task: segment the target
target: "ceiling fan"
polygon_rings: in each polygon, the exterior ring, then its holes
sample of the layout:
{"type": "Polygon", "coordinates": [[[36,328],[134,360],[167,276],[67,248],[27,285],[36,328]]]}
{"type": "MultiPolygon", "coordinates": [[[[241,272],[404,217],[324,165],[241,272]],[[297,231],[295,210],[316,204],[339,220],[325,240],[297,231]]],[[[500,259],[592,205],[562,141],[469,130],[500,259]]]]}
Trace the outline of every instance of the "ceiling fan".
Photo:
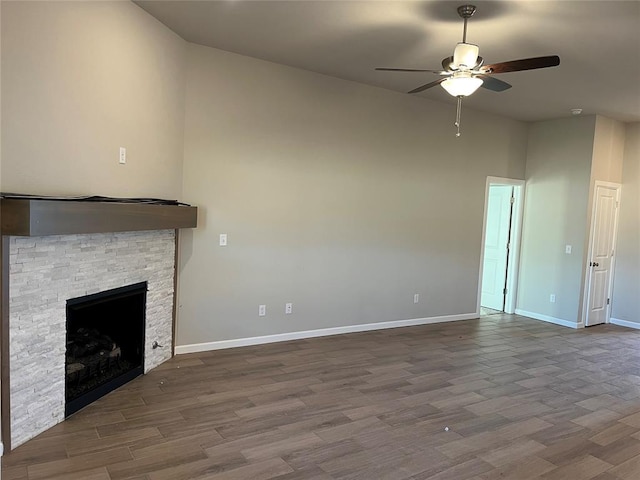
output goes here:
{"type": "Polygon", "coordinates": [[[457,44],[453,55],[442,60],[442,70],[390,68],[376,68],[376,70],[383,71],[412,72],[430,72],[444,77],[422,85],[407,93],[418,93],[440,84],[450,95],[457,97],[457,109],[455,125],[457,129],[456,136],[460,136],[460,119],[462,98],[471,95],[481,86],[492,91],[499,92],[509,89],[512,85],[491,76],[497,74],[559,66],[560,60],[557,55],[550,56],[529,58],[485,65],[483,58],[479,54],[479,46],[466,42],[468,20],[476,11],[476,5],[462,5],[457,8],[458,14],[464,21],[462,42],[457,44]]]}

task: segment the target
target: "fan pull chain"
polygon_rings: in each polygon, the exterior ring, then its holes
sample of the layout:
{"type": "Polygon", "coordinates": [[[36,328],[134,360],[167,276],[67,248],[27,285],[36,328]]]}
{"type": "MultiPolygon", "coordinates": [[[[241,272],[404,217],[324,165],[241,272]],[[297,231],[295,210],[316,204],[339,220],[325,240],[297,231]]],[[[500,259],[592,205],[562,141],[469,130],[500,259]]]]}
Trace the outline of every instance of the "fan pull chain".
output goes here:
{"type": "Polygon", "coordinates": [[[456,120],[454,124],[457,128],[456,138],[457,136],[458,138],[461,134],[460,132],[461,114],[462,96],[457,96],[457,101],[456,120]]]}

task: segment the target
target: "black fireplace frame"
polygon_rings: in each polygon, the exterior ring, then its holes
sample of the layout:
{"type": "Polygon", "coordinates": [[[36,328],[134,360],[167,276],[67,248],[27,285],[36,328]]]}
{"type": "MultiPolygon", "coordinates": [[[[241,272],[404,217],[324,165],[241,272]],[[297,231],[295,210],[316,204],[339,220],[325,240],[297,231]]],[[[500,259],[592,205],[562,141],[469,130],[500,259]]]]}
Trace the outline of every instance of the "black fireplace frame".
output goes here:
{"type": "MultiPolygon", "coordinates": [[[[67,320],[69,317],[69,310],[79,305],[96,305],[108,299],[112,299],[124,298],[135,295],[142,294],[142,298],[144,307],[142,311],[142,319],[139,332],[141,339],[140,365],[114,378],[109,380],[75,399],[65,401],[65,418],[66,418],[114,390],[125,384],[144,373],[145,351],[146,309],[148,286],[146,281],[85,296],[66,300],[66,304],[67,320]]],[[[65,400],[67,386],[65,381],[65,400]]]]}

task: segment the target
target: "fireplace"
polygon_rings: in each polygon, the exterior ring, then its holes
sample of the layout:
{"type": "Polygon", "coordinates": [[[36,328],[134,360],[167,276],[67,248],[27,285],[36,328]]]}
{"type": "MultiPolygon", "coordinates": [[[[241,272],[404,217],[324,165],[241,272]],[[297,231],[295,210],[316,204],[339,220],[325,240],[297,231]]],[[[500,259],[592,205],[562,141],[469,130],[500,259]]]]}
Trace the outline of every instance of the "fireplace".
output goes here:
{"type": "MultiPolygon", "coordinates": [[[[10,415],[5,424],[11,427],[10,437],[12,449],[65,419],[69,412],[66,400],[67,388],[66,367],[67,339],[67,300],[96,295],[145,282],[147,286],[144,319],[144,342],[142,367],[145,374],[172,356],[175,241],[175,232],[171,230],[153,231],[25,237],[11,236],[6,243],[11,282],[9,286],[8,344],[8,360],[2,365],[9,368],[9,396],[2,403],[3,409],[10,405],[10,415]],[[164,347],[153,348],[156,343],[164,347]]],[[[104,332],[111,338],[112,332],[104,332]]]]}
{"type": "Polygon", "coordinates": [[[66,300],[65,411],[66,417],[143,373],[144,369],[144,341],[147,282],[143,282],[77,298],[66,300]]]}
{"type": "Polygon", "coordinates": [[[175,299],[177,229],[196,227],[197,208],[147,199],[95,199],[91,201],[7,197],[0,194],[1,232],[0,254],[2,273],[0,277],[1,307],[0,338],[2,357],[2,438],[5,450],[11,450],[65,419],[74,410],[81,408],[73,404],[84,394],[103,395],[102,390],[113,387],[109,381],[123,377],[119,370],[113,370],[104,383],[98,376],[113,367],[126,369],[131,377],[149,371],[172,357],[175,299]],[[138,311],[141,315],[135,321],[127,314],[104,313],[104,295],[119,295],[126,312],[138,311]],[[67,341],[82,340],[82,335],[94,335],[93,340],[83,339],[87,344],[97,343],[102,346],[92,353],[87,353],[88,345],[74,349],[73,358],[67,363],[67,341]],[[89,326],[76,325],[76,315],[89,311],[89,326]],[[126,330],[126,336],[111,328],[117,323],[126,330]],[[133,294],[136,286],[142,287],[137,300],[133,294]],[[106,355],[111,359],[105,362],[98,358],[106,355]],[[92,378],[95,384],[84,382],[92,378]],[[135,366],[129,371],[128,362],[135,366]]]}

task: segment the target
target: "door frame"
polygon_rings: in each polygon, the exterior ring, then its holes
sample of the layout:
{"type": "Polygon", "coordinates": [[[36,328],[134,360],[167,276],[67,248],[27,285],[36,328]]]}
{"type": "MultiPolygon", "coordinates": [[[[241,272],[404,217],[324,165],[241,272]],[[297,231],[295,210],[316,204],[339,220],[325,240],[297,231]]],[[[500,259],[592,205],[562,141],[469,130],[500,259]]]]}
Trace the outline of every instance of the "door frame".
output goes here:
{"type": "Polygon", "coordinates": [[[507,291],[505,301],[505,313],[510,314],[515,313],[517,294],[520,251],[522,232],[524,205],[525,181],[517,179],[489,176],[486,178],[483,222],[478,283],[477,304],[476,314],[480,314],[485,242],[488,211],[489,190],[491,185],[506,185],[514,187],[514,200],[512,217],[511,238],[510,246],[508,255],[507,278],[507,291]]]}
{"type": "MultiPolygon", "coordinates": [[[[580,322],[583,327],[587,326],[586,322],[589,308],[589,303],[591,291],[591,267],[588,265],[592,258],[595,233],[595,223],[597,195],[598,187],[606,187],[616,189],[616,204],[614,220],[612,246],[613,252],[609,272],[607,298],[611,299],[613,291],[613,281],[616,259],[619,216],[621,193],[622,185],[619,183],[596,180],[593,187],[593,193],[591,201],[591,207],[587,256],[583,261],[584,283],[584,288],[582,297],[582,310],[580,318],[580,322]]],[[[604,324],[609,324],[611,315],[611,304],[609,304],[606,310],[604,324]]]]}

